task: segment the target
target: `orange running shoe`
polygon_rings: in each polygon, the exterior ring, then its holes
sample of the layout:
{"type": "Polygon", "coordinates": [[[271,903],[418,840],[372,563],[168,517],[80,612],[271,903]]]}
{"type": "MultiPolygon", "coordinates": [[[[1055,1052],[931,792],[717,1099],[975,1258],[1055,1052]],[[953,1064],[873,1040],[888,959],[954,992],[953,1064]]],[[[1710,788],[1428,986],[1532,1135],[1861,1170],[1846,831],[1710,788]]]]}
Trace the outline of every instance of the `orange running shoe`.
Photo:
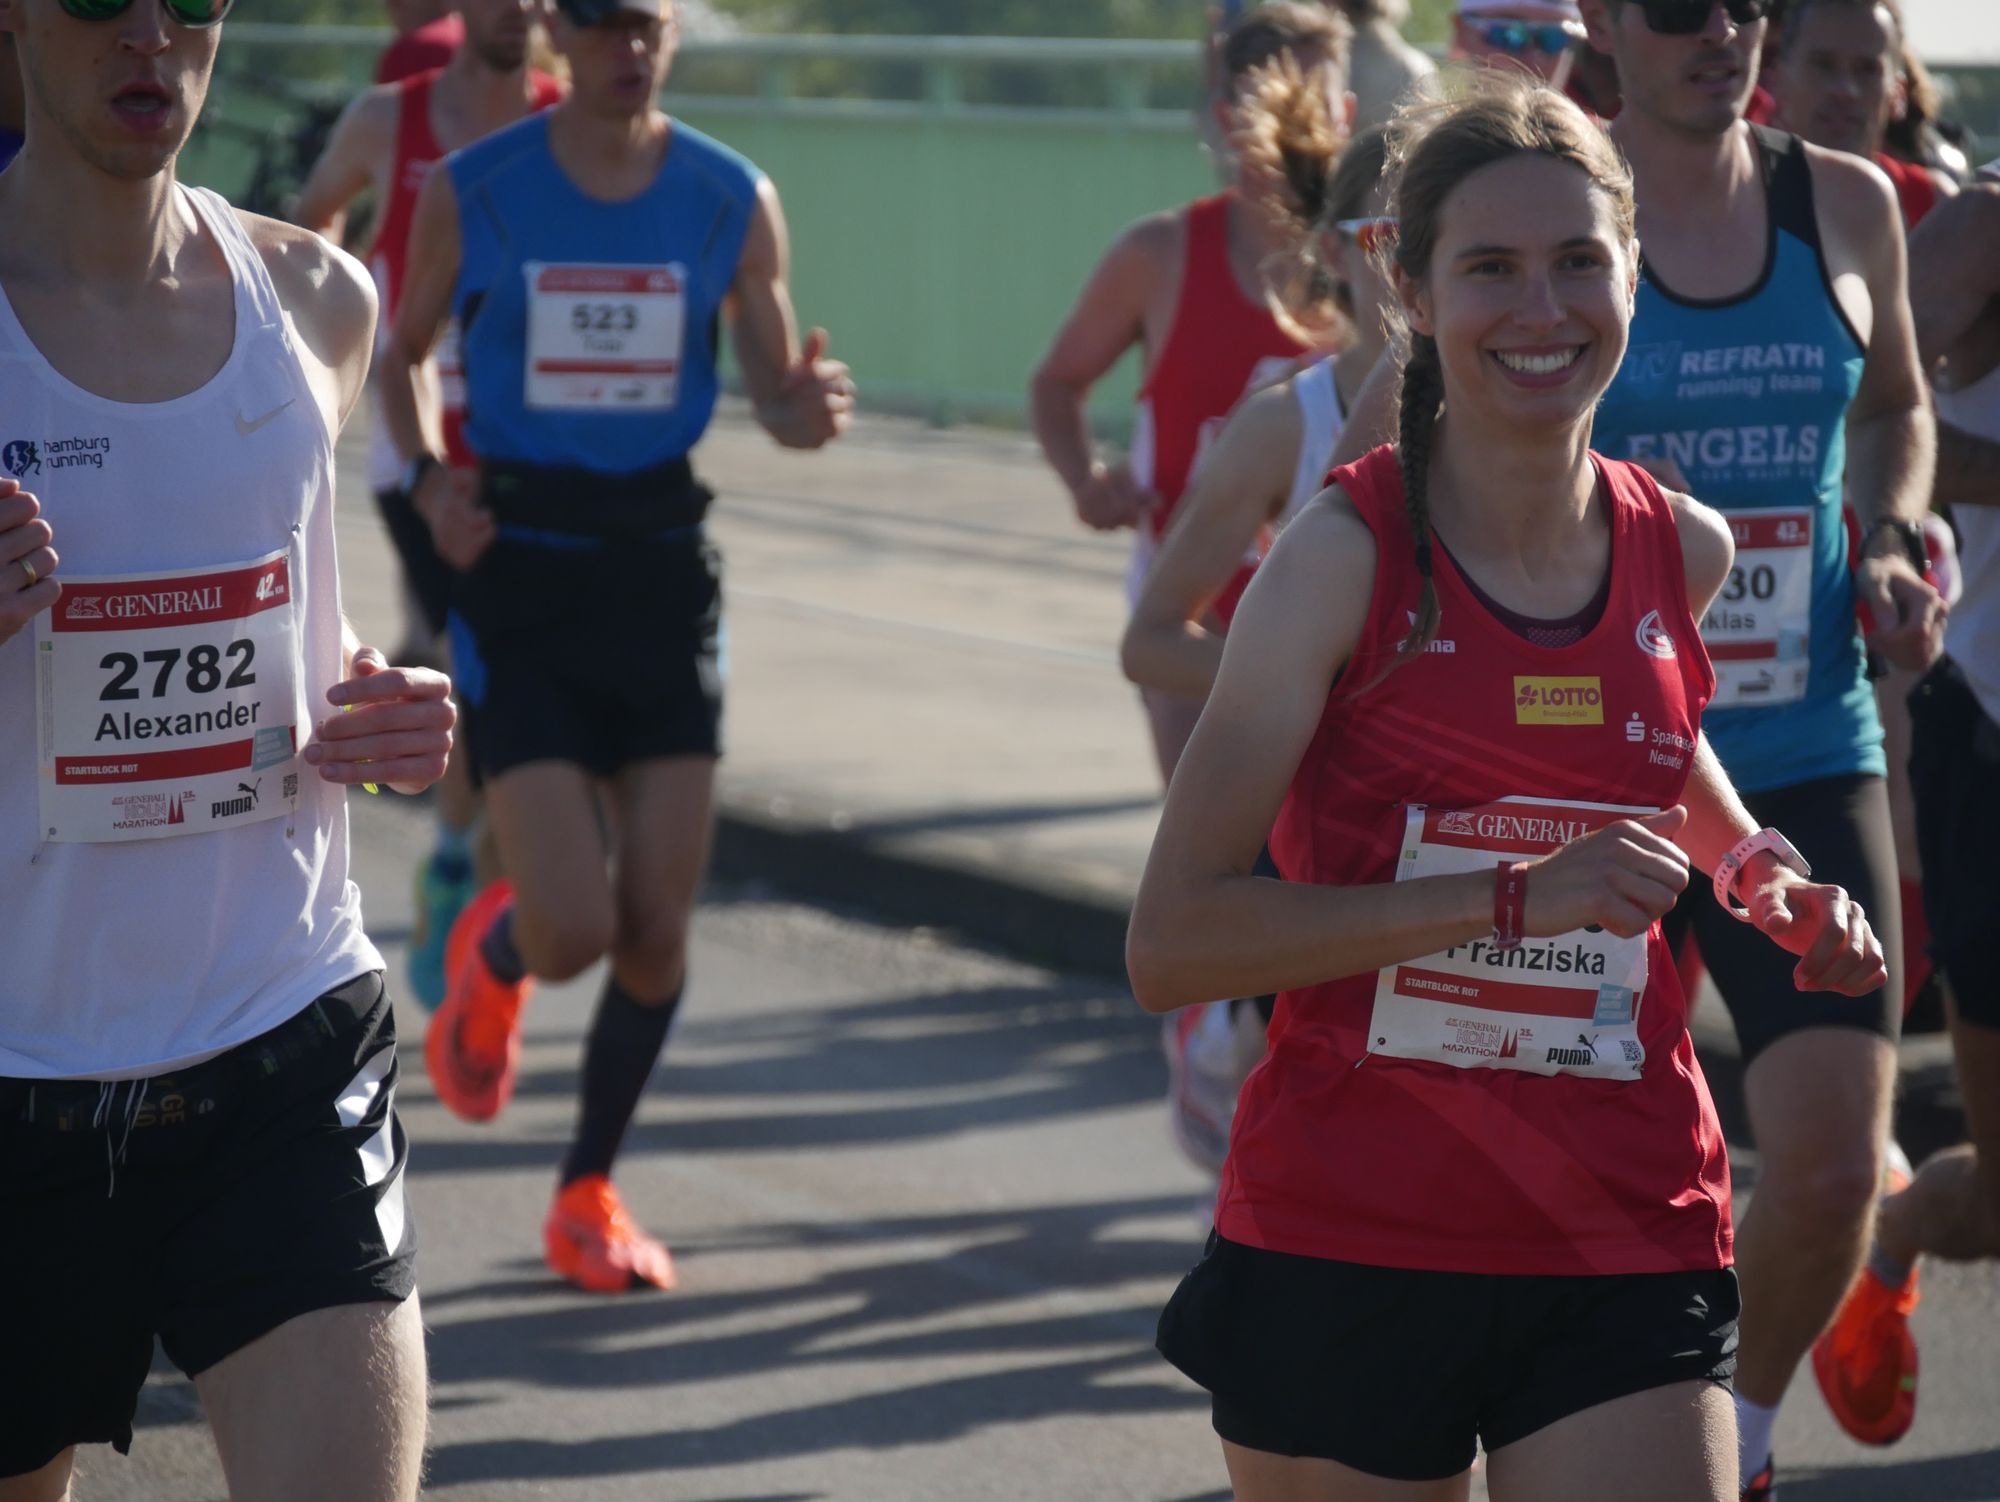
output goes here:
{"type": "MultiPolygon", "coordinates": [[[[1902,1437],[1912,1425],[1916,1401],[1918,1358],[1907,1320],[1919,1300],[1915,1265],[1900,1288],[1890,1288],[1871,1268],[1864,1266],[1830,1325],[1812,1347],[1814,1373],[1830,1411],[1849,1435],[1866,1444],[1889,1445],[1902,1437]]],[[[1892,1135],[1885,1146],[1884,1196],[1906,1189],[1914,1177],[1913,1165],[1892,1135]]]]}
{"type": "Polygon", "coordinates": [[[480,941],[513,900],[509,882],[495,881],[468,903],[453,925],[446,944],[447,992],[443,1003],[430,1019],[425,1042],[426,1071],[441,1101],[455,1115],[466,1121],[483,1122],[495,1118],[510,1100],[520,1056],[519,1015],[534,985],[531,977],[508,985],[494,976],[481,951],[480,941]]]}
{"type": "Polygon", "coordinates": [[[1813,1369],[1828,1407],[1843,1429],[1859,1442],[1888,1446],[1901,1438],[1912,1425],[1917,1398],[1918,1354],[1907,1320],[1919,1301],[1915,1269],[1900,1287],[1890,1287],[1869,1267],[1864,1266],[1828,1329],[1812,1347],[1813,1369]]]}
{"type": "Polygon", "coordinates": [[[573,1285],[590,1292],[621,1293],[646,1284],[666,1291],[676,1286],[677,1277],[670,1254],[661,1243],[645,1234],[632,1220],[608,1177],[588,1174],[559,1189],[544,1226],[545,1257],[551,1269],[573,1285]]]}

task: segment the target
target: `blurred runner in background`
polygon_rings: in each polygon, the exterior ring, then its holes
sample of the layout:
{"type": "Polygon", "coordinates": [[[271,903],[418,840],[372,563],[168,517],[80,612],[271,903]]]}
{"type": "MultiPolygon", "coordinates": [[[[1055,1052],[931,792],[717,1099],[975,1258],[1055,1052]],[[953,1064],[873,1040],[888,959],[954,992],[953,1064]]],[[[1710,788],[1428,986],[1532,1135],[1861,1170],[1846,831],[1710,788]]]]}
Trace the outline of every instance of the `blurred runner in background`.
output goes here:
{"type": "MultiPolygon", "coordinates": [[[[1287,374],[1335,331],[1302,328],[1272,286],[1273,266],[1295,262],[1300,236],[1281,233],[1273,219],[1234,186],[1183,208],[1149,216],[1123,231],[1094,271],[1030,381],[1031,418],[1043,452],[1072,497],[1080,521],[1097,530],[1135,529],[1136,536],[1127,599],[1136,599],[1152,556],[1200,456],[1238,400],[1287,374]],[[1120,463],[1097,456],[1087,409],[1091,390],[1136,344],[1143,354],[1142,379],[1130,456],[1120,463]]],[[[1255,70],[1285,57],[1316,82],[1328,117],[1347,129],[1344,63],[1348,27],[1337,13],[1302,3],[1275,3],[1250,10],[1230,29],[1218,52],[1223,84],[1210,108],[1225,133],[1235,128],[1238,93],[1255,70]]],[[[1199,710],[1199,701],[1147,691],[1142,694],[1163,783],[1169,778],[1199,710]]]]}
{"type": "MultiPolygon", "coordinates": [[[[1120,651],[1126,674],[1136,685],[1198,701],[1206,699],[1222,656],[1222,631],[1234,600],[1231,580],[1263,551],[1271,532],[1320,492],[1352,401],[1385,346],[1393,295],[1380,262],[1395,226],[1386,216],[1385,131],[1379,127],[1359,133],[1348,145],[1300,89],[1303,77],[1286,68],[1261,79],[1246,92],[1237,147],[1246,181],[1269,185],[1268,199],[1311,235],[1307,272],[1330,296],[1349,332],[1344,349],[1239,404],[1199,466],[1136,602],[1120,651]]],[[[1170,1069],[1169,1114],[1175,1141],[1196,1166],[1219,1173],[1241,1082],[1262,1057],[1273,998],[1262,997],[1184,1008],[1163,1019],[1163,1042],[1170,1069]]]]}
{"type": "Polygon", "coordinates": [[[1401,28],[1409,18],[1408,0],[1326,0],[1345,15],[1352,29],[1348,58],[1348,86],[1355,99],[1354,126],[1358,131],[1385,123],[1396,107],[1437,74],[1436,65],[1427,54],[1404,39],[1401,28]]]}
{"type": "Polygon", "coordinates": [[[1459,0],[1453,23],[1451,57],[1462,62],[1516,66],[1560,89],[1567,83],[1574,43],[1584,34],[1577,5],[1570,0],[1459,0]]]}
{"type": "MultiPolygon", "coordinates": [[[[379,209],[369,263],[382,301],[378,343],[386,345],[403,289],[409,237],[419,191],[434,165],[447,154],[560,99],[561,85],[528,65],[541,0],[461,0],[448,13],[463,24],[467,40],[444,67],[365,91],[343,113],[300,195],[296,218],[305,227],[337,237],[346,212],[358,196],[368,192],[379,209]]],[[[444,952],[448,932],[474,890],[473,847],[479,807],[462,749],[435,798],[436,844],[416,873],[415,920],[408,951],[411,992],[427,1009],[440,1005],[445,991],[444,952]]],[[[370,483],[403,572],[408,622],[395,661],[429,662],[437,658],[457,580],[410,500],[410,484],[381,413],[378,386],[370,449],[370,483]]],[[[431,443],[454,467],[468,468],[476,461],[464,437],[464,387],[454,323],[419,382],[420,411],[431,443]]]]}
{"type": "Polygon", "coordinates": [[[1994,859],[2000,844],[2000,257],[2000,162],[1956,198],[1940,206],[1912,240],[1912,301],[1920,347],[1936,378],[1939,425],[1938,498],[1949,505],[1963,539],[1963,594],[1946,628],[1946,653],[1912,695],[1912,776],[1933,951],[1946,978],[1957,1075],[1970,1142],[1927,1159],[1908,1186],[1883,1201],[1871,1252],[1832,1326],[1814,1347],[1814,1367],[1822,1392],[1843,1429],[1864,1443],[1891,1444],[1909,1430],[1917,1402],[1918,1358],[1907,1320],[1918,1300],[1916,1264],[1922,1254],[1958,1261],[2000,1255],[2000,863],[1994,859]]]}
{"type": "Polygon", "coordinates": [[[721,568],[703,525],[712,496],[690,464],[720,392],[718,333],[727,323],[755,417],[780,445],[817,449],[846,429],[855,387],[819,329],[798,340],[789,288],[789,248],[776,187],[747,160],[656,107],[678,41],[672,0],[559,0],[552,33],[574,83],[564,103],[455,152],[419,193],[402,304],[381,375],[387,423],[442,557],[465,573],[451,613],[452,659],[460,665],[469,747],[507,874],[468,905],[447,940],[447,998],[427,1029],[425,1063],[442,1102],[463,1120],[490,1121],[510,1100],[520,1056],[520,1013],[536,979],[566,980],[610,960],[583,1057],[579,1119],[542,1232],[549,1267],[582,1288],[609,1293],[676,1281],[668,1250],[634,1223],[609,1175],[684,993],[689,918],[707,861],[723,699],[721,568]],[[417,376],[450,316],[463,326],[469,436],[478,470],[452,469],[430,445],[417,400],[417,376]]]}

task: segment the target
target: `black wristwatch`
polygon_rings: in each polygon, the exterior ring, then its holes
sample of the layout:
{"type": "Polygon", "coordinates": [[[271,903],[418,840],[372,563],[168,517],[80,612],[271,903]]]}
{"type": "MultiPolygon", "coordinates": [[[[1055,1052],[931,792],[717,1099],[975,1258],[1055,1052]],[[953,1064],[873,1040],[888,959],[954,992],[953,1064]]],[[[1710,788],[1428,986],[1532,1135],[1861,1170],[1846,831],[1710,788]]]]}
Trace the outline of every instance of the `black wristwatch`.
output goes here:
{"type": "Polygon", "coordinates": [[[406,498],[413,499],[424,476],[430,469],[438,466],[441,461],[432,453],[425,451],[416,455],[405,465],[401,478],[401,489],[406,498]]]}
{"type": "Polygon", "coordinates": [[[1861,541],[1860,552],[1864,557],[1874,537],[1884,530],[1893,531],[1901,541],[1905,552],[1915,572],[1922,576],[1927,574],[1931,565],[1925,533],[1921,524],[1904,518],[1884,517],[1876,520],[1865,530],[1861,541]]]}

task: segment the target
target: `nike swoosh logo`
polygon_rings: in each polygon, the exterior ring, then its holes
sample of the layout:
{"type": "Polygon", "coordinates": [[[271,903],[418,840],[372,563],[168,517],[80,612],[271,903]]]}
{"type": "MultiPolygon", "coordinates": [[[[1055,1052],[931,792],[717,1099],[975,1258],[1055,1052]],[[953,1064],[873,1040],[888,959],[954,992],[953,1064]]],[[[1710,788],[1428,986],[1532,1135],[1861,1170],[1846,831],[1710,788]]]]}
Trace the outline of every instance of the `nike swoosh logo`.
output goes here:
{"type": "Polygon", "coordinates": [[[247,419],[239,412],[236,417],[236,429],[240,436],[250,436],[295,404],[295,397],[255,420],[247,419]]]}

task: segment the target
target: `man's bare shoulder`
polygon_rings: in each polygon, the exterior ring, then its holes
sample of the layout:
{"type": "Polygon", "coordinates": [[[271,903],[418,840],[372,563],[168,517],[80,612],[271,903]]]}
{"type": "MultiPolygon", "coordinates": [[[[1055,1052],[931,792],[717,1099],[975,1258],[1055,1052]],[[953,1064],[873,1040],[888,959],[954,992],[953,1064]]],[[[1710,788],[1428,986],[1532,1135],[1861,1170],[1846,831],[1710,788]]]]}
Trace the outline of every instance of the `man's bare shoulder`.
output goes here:
{"type": "Polygon", "coordinates": [[[1894,186],[1879,166],[1855,155],[1828,150],[1806,142],[1805,149],[1812,176],[1815,197],[1827,219],[1858,248],[1874,241],[1890,242],[1903,234],[1900,205],[1894,186]]]}
{"type": "Polygon", "coordinates": [[[346,354],[355,343],[365,348],[374,324],[377,294],[370,275],[357,259],[314,232],[238,208],[238,218],[267,266],[280,302],[319,352],[332,363],[346,354]]]}

